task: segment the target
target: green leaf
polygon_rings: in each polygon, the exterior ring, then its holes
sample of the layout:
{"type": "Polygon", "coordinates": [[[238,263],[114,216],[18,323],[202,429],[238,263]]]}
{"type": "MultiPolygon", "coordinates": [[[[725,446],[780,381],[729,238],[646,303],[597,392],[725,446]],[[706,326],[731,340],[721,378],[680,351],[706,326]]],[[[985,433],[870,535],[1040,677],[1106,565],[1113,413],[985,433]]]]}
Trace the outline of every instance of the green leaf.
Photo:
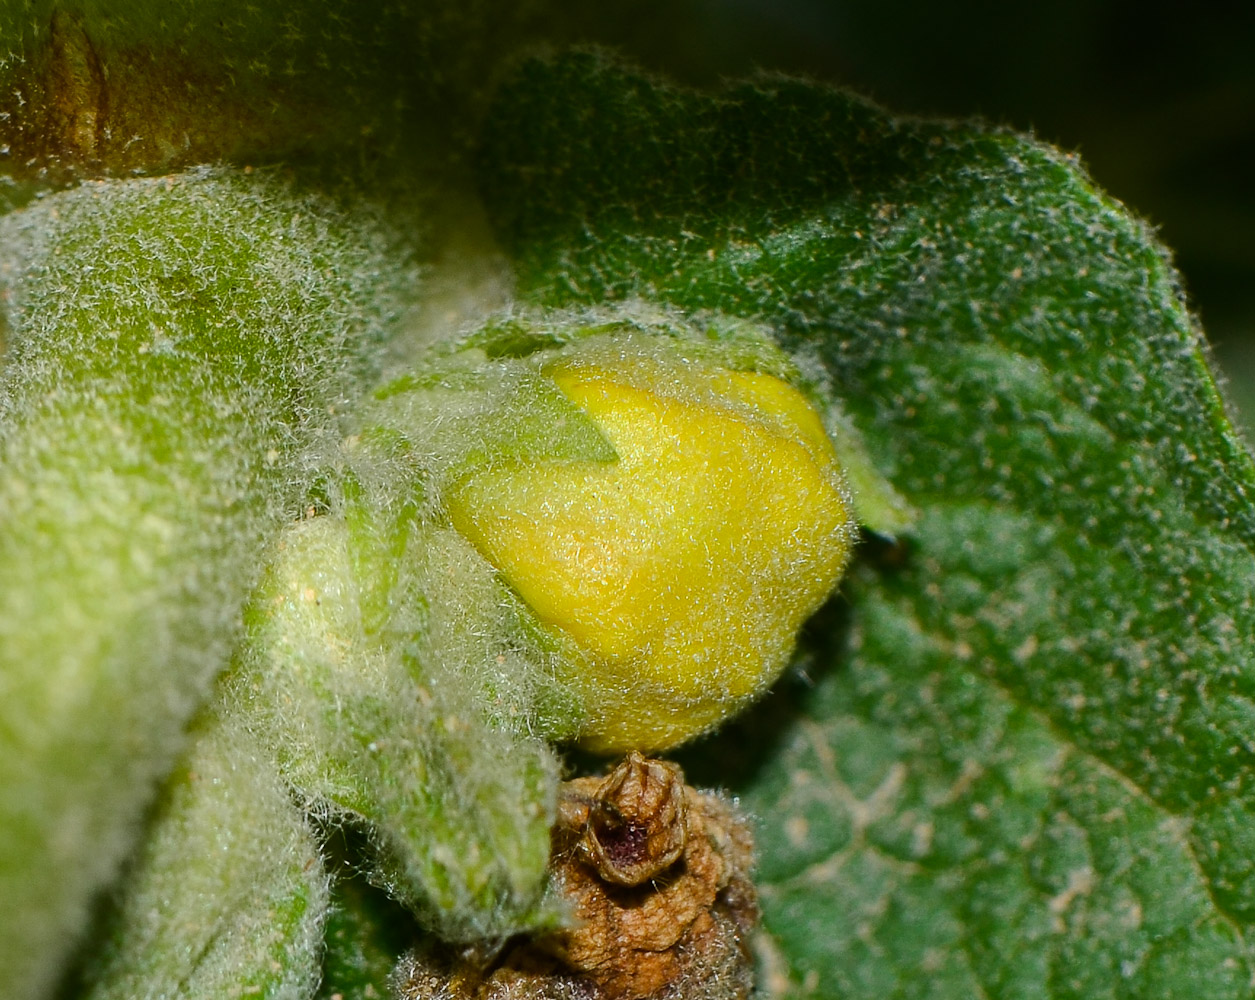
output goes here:
{"type": "Polygon", "coordinates": [[[84,995],[89,1000],[143,1000],[177,996],[187,1000],[258,996],[296,1000],[310,995],[319,979],[324,924],[328,905],[328,881],[312,831],[290,797],[273,762],[236,720],[210,716],[203,720],[190,752],[167,784],[140,853],[127,872],[125,892],[111,916],[84,995]]]}
{"type": "Polygon", "coordinates": [[[7,347],[0,393],[0,911],[0,993],[17,998],[42,994],[85,926],[90,903],[132,849],[144,808],[184,745],[184,728],[230,653],[239,613],[269,544],[300,497],[307,451],[334,427],[329,409],[353,397],[375,375],[401,283],[413,275],[386,255],[390,240],[365,214],[356,218],[269,175],[205,169],[168,178],[91,184],[54,195],[0,220],[0,281],[3,285],[7,347]]]}
{"type": "Polygon", "coordinates": [[[1095,188],[1075,160],[1023,137],[961,125],[895,119],[852,96],[800,82],[765,78],[714,97],[673,89],[585,54],[529,64],[500,92],[480,165],[491,212],[517,262],[521,298],[556,306],[641,296],[692,312],[715,310],[766,324],[801,363],[819,366],[878,468],[920,515],[898,547],[868,545],[833,619],[816,626],[798,678],[687,764],[698,780],[731,786],[759,819],[764,908],[776,985],[805,995],[899,997],[1252,997],[1255,966],[1255,642],[1255,470],[1227,419],[1170,263],[1147,229],[1095,188]]]}

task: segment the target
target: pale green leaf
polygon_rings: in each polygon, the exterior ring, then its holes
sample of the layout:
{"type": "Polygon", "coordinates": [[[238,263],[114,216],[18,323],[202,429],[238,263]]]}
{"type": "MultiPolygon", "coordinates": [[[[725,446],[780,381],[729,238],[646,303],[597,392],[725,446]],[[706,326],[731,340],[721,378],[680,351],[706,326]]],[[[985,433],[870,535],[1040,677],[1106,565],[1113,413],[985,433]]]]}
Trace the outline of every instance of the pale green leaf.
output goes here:
{"type": "Polygon", "coordinates": [[[113,877],[139,831],[143,810],[184,744],[183,730],[230,652],[240,610],[269,544],[299,499],[306,452],[334,426],[328,408],[353,396],[374,375],[409,267],[385,256],[391,242],[367,211],[355,216],[276,177],[207,168],[166,178],[96,183],[61,192],[0,219],[0,268],[7,332],[0,415],[0,993],[17,998],[38,995],[50,985],[85,925],[91,900],[113,877]]]}
{"type": "Polygon", "coordinates": [[[274,763],[235,719],[204,718],[187,756],[168,781],[138,857],[128,866],[122,895],[110,915],[83,994],[86,1000],[213,1000],[224,997],[265,997],[271,1000],[298,1000],[308,997],[320,978],[323,929],[328,907],[328,883],[314,834],[291,798],[274,763]]]}

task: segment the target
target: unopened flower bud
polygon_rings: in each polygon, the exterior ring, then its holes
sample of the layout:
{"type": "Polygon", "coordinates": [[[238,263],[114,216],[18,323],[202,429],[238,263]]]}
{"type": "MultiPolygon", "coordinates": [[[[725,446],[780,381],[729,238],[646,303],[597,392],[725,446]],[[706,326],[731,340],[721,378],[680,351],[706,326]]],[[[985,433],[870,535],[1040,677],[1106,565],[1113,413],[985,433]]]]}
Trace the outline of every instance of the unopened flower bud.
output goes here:
{"type": "Polygon", "coordinates": [[[594,342],[551,363],[544,373],[589,417],[613,448],[616,461],[500,460],[478,466],[451,490],[446,507],[454,524],[498,570],[542,622],[570,638],[581,653],[563,680],[581,695],[586,713],[579,742],[596,751],[654,750],[676,745],[712,727],[759,695],[786,666],[799,626],[833,590],[844,569],[856,528],[836,456],[817,414],[799,390],[771,373],[739,371],[628,337],[594,342]]]}

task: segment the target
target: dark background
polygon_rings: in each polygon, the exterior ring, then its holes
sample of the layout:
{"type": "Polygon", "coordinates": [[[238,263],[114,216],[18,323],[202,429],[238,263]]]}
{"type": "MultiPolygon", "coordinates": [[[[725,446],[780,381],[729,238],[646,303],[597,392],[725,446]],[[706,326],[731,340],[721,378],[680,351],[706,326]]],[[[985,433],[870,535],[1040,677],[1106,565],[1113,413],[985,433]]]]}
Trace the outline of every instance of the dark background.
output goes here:
{"type": "Polygon", "coordinates": [[[649,0],[629,6],[633,12],[588,25],[594,35],[618,40],[628,56],[698,85],[764,68],[800,73],[850,87],[899,112],[986,120],[1024,131],[1079,154],[1099,185],[1154,225],[1174,252],[1194,311],[1199,315],[1248,429],[1255,428],[1255,116],[1255,1],[1182,5],[1176,10],[1124,0],[1047,0],[1041,4],[849,0],[649,0]]]}

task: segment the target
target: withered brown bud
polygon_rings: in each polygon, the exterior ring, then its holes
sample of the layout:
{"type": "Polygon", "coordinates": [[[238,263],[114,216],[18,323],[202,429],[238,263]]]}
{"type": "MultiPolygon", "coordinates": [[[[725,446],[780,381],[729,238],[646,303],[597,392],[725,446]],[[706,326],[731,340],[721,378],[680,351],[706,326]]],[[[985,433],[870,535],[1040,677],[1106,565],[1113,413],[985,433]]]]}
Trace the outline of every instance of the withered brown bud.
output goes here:
{"type": "Polygon", "coordinates": [[[579,846],[584,859],[593,866],[603,881],[624,886],[637,886],[657,876],[676,863],[683,854],[687,839],[687,798],[682,772],[674,764],[646,758],[634,751],[603,780],[593,797],[579,846]]]}
{"type": "Polygon", "coordinates": [[[573,918],[566,928],[509,947],[494,963],[477,963],[464,957],[417,952],[404,959],[394,980],[401,1000],[738,1000],[752,992],[752,965],[748,941],[758,919],[756,893],[749,876],[754,847],[745,821],[725,799],[687,787],[678,766],[633,753],[604,778],[579,778],[563,785],[550,872],[555,890],[568,904],[573,918]]]}

